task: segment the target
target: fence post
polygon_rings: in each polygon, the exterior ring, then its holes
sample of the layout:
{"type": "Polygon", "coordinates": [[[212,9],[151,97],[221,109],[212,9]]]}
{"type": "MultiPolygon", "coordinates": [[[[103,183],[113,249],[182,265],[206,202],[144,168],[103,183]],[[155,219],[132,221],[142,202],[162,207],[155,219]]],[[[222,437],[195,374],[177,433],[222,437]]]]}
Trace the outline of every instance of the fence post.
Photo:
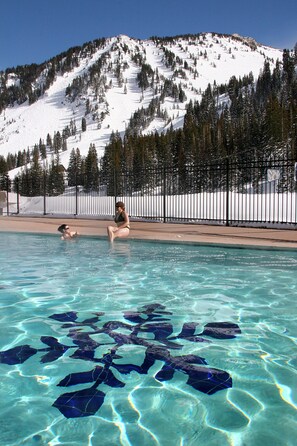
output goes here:
{"type": "Polygon", "coordinates": [[[17,197],[17,214],[21,213],[20,212],[20,202],[19,185],[19,180],[18,176],[15,180],[15,184],[17,197]]]}
{"type": "Polygon", "coordinates": [[[75,164],[75,214],[77,217],[78,213],[78,178],[77,165],[77,161],[75,164]]]}
{"type": "MultiPolygon", "coordinates": [[[[294,161],[294,176],[295,186],[294,190],[295,204],[295,222],[294,220],[295,227],[297,224],[297,154],[294,161]]],[[[295,228],[296,230],[296,226],[295,228]]]]}
{"type": "Polygon", "coordinates": [[[227,155],[226,162],[226,226],[229,226],[229,194],[230,184],[229,179],[230,171],[229,158],[227,155]]]}
{"type": "Polygon", "coordinates": [[[164,164],[163,173],[163,223],[166,223],[167,218],[166,211],[166,194],[167,190],[166,177],[166,168],[164,164]]]}
{"type": "Polygon", "coordinates": [[[46,176],[47,176],[46,170],[44,170],[43,181],[43,199],[44,197],[43,204],[43,215],[46,215],[46,178],[47,180],[46,176]]]}
{"type": "Polygon", "coordinates": [[[116,169],[114,166],[114,172],[113,170],[114,174],[114,202],[116,205],[117,199],[117,176],[116,169]]]}
{"type": "Polygon", "coordinates": [[[9,177],[7,176],[6,192],[7,194],[7,216],[9,216],[9,177]]]}

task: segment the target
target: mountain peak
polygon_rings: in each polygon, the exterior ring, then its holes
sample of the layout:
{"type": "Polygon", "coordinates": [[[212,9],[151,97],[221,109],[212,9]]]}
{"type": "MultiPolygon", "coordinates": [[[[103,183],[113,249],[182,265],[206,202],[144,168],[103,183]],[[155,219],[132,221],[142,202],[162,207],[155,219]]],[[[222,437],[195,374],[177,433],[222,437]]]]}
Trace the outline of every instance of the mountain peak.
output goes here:
{"type": "Polygon", "coordinates": [[[122,137],[129,127],[132,118],[142,116],[138,130],[142,134],[153,132],[162,132],[171,127],[176,128],[182,127],[187,104],[200,99],[203,92],[209,85],[226,84],[233,75],[239,79],[252,73],[256,79],[266,60],[274,67],[277,60],[282,58],[282,51],[256,44],[254,39],[237,35],[224,35],[216,33],[201,33],[196,35],[189,35],[143,40],[135,39],[123,34],[112,38],[96,40],[80,47],[76,47],[39,66],[18,67],[17,72],[2,73],[0,79],[2,91],[11,94],[11,102],[2,108],[0,116],[0,155],[6,156],[6,154],[31,149],[42,140],[45,144],[48,134],[52,139],[57,132],[67,135],[64,151],[60,154],[61,162],[67,165],[72,148],[79,148],[82,155],[86,154],[92,143],[101,157],[112,133],[117,131],[122,137]],[[87,127],[82,131],[82,119],[87,127]],[[21,84],[22,90],[18,89],[21,84]]]}

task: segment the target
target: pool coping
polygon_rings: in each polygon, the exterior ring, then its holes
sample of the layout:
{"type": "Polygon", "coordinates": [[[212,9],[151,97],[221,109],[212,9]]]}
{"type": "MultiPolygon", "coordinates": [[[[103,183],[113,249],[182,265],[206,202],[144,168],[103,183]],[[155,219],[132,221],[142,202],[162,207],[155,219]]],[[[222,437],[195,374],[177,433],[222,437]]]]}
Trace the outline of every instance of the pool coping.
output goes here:
{"type": "MultiPolygon", "coordinates": [[[[297,232],[293,229],[274,229],[195,224],[166,223],[139,221],[132,221],[129,239],[136,240],[198,244],[196,245],[229,246],[241,248],[276,249],[297,249],[297,232]]],[[[107,226],[111,224],[111,220],[79,218],[48,216],[43,217],[11,216],[0,216],[0,232],[36,233],[41,234],[50,234],[58,236],[57,227],[62,223],[66,223],[83,236],[100,237],[107,237],[107,226]]],[[[118,242],[117,238],[114,243],[118,242]]]]}

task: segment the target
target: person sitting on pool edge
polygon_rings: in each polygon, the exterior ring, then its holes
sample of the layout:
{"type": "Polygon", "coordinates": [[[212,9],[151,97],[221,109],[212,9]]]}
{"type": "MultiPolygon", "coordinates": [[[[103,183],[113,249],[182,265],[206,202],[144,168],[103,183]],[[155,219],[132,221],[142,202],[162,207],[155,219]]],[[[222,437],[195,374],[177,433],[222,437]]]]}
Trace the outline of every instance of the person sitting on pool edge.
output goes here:
{"type": "Polygon", "coordinates": [[[70,231],[70,227],[68,225],[64,224],[61,225],[58,227],[58,231],[61,233],[62,233],[61,239],[64,240],[75,238],[80,234],[78,232],[70,231]]]}
{"type": "Polygon", "coordinates": [[[125,209],[125,205],[124,203],[120,201],[116,203],[116,212],[114,220],[116,224],[116,226],[108,226],[107,230],[108,236],[110,242],[113,242],[114,239],[118,237],[121,238],[129,236],[130,228],[129,216],[125,209]]]}

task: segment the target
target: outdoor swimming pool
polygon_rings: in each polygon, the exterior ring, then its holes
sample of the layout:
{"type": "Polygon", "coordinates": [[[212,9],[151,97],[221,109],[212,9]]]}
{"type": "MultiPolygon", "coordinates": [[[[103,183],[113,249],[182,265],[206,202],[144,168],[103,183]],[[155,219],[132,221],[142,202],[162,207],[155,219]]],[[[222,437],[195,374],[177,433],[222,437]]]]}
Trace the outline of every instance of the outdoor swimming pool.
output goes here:
{"type": "Polygon", "coordinates": [[[65,242],[53,236],[0,233],[0,304],[1,310],[0,343],[0,445],[135,446],[292,446],[296,444],[297,430],[297,360],[296,337],[297,251],[261,250],[117,240],[112,247],[105,239],[87,238],[65,242]]]}

